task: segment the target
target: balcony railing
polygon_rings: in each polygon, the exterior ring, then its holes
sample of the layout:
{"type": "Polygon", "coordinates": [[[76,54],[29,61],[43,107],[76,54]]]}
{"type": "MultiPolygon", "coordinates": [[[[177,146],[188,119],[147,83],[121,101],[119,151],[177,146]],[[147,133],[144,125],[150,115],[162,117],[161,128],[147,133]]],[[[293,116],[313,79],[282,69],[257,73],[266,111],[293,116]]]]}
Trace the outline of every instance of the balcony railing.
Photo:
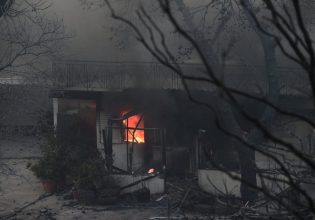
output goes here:
{"type": "MultiPolygon", "coordinates": [[[[62,62],[55,62],[53,65],[54,86],[60,89],[98,91],[107,91],[122,90],[132,88],[142,88],[171,89],[177,90],[184,89],[180,77],[173,71],[159,63],[141,62],[127,63],[129,62],[93,62],[71,61],[66,61],[62,62]]],[[[264,66],[252,66],[230,65],[224,68],[224,72],[221,77],[227,86],[244,91],[256,93],[268,91],[268,86],[264,66]]],[[[302,69],[294,68],[278,67],[276,73],[279,77],[279,87],[282,94],[292,94],[309,93],[310,89],[309,82],[305,73],[302,69]]],[[[180,64],[185,75],[196,76],[204,76],[204,66],[197,64],[180,64]]],[[[189,85],[191,89],[212,91],[216,88],[209,83],[197,81],[189,81],[189,85]]]]}

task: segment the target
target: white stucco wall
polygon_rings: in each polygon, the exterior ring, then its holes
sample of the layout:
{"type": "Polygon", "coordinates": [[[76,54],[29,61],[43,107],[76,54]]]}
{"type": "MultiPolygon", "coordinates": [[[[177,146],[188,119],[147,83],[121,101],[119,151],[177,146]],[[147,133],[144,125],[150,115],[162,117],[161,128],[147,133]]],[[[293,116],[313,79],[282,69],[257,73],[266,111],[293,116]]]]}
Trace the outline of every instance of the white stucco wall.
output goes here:
{"type": "MultiPolygon", "coordinates": [[[[240,189],[241,183],[239,180],[231,178],[229,175],[222,171],[218,170],[198,170],[198,181],[200,188],[207,192],[219,195],[221,194],[228,195],[233,195],[237,197],[241,197],[240,189]]],[[[279,175],[275,174],[273,175],[268,175],[267,178],[262,178],[257,174],[257,186],[262,187],[266,189],[271,192],[278,193],[288,187],[288,185],[279,181],[276,182],[269,179],[275,178],[273,179],[288,180],[284,175],[279,175]]],[[[240,179],[241,175],[239,173],[233,172],[229,172],[234,176],[240,179]]]]}
{"type": "MultiPolygon", "coordinates": [[[[151,194],[159,194],[164,193],[164,181],[165,181],[162,177],[158,176],[156,176],[151,179],[147,180],[129,188],[124,189],[121,193],[123,194],[125,193],[129,193],[140,189],[144,187],[147,187],[150,191],[151,194]]],[[[145,178],[149,176],[147,175],[143,176],[123,175],[112,175],[112,176],[117,184],[121,187],[125,186],[145,178]]]]}
{"type": "MultiPolygon", "coordinates": [[[[221,171],[217,170],[203,170],[199,169],[198,172],[198,182],[200,187],[205,191],[210,193],[219,194],[223,194],[221,193],[233,195],[240,197],[240,182],[235,180],[234,180],[226,174],[221,171]]],[[[231,173],[236,176],[240,177],[240,175],[234,172],[231,173]]]]}

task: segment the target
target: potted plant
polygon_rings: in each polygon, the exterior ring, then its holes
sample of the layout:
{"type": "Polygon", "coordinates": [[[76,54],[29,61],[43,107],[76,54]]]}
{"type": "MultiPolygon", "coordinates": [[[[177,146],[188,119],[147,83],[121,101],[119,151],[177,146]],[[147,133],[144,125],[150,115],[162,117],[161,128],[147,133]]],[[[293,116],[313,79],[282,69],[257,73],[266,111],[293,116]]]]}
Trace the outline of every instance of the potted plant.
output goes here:
{"type": "Polygon", "coordinates": [[[43,157],[37,164],[33,165],[31,169],[35,174],[41,181],[46,192],[51,193],[53,193],[56,189],[58,178],[58,174],[59,176],[58,170],[56,167],[57,164],[50,161],[45,161],[45,159],[43,157]]]}
{"type": "Polygon", "coordinates": [[[49,193],[53,193],[57,188],[57,185],[62,182],[63,182],[64,178],[64,167],[63,165],[64,163],[62,155],[58,148],[55,144],[55,142],[51,142],[53,143],[49,143],[44,149],[43,152],[43,156],[39,161],[39,162],[31,167],[31,169],[34,173],[41,181],[43,185],[45,191],[49,193]]]}
{"type": "Polygon", "coordinates": [[[73,197],[80,202],[84,204],[90,204],[94,203],[96,199],[95,190],[96,189],[93,183],[94,178],[95,174],[97,171],[97,169],[93,160],[87,159],[86,161],[82,162],[82,164],[76,168],[76,175],[74,178],[74,185],[72,189],[73,197]]]}

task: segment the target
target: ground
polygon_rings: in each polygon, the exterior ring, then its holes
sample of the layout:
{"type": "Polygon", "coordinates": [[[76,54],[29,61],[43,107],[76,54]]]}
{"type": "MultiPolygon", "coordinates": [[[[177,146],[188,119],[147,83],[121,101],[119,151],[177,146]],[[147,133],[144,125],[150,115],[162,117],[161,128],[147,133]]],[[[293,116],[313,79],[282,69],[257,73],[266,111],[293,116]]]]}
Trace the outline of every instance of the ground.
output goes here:
{"type": "Polygon", "coordinates": [[[228,208],[218,203],[214,203],[214,196],[200,190],[196,177],[168,178],[167,185],[170,200],[164,195],[151,196],[151,202],[147,203],[138,203],[126,196],[122,198],[118,204],[107,206],[86,206],[80,205],[77,201],[72,199],[70,190],[51,195],[44,192],[41,182],[37,179],[29,168],[33,164],[41,157],[41,153],[40,146],[45,143],[45,139],[38,137],[13,137],[0,140],[0,220],[4,219],[13,220],[29,220],[38,219],[43,220],[47,219],[66,220],[104,219],[115,220],[134,220],[149,219],[153,220],[164,219],[168,219],[168,212],[173,217],[169,219],[231,219],[228,217],[238,212],[235,208],[228,208]],[[224,212],[225,217],[221,216],[224,212]],[[213,217],[217,215],[218,218],[213,217]]]}
{"type": "Polygon", "coordinates": [[[0,184],[0,214],[0,219],[17,219],[21,220],[46,219],[68,220],[73,219],[113,219],[117,220],[142,219],[149,219],[156,216],[165,216],[166,212],[165,208],[161,207],[121,206],[101,207],[85,207],[78,204],[74,201],[64,199],[64,195],[49,195],[45,194],[40,182],[29,169],[29,165],[34,163],[41,156],[40,147],[44,140],[37,137],[13,137],[0,141],[0,163],[1,167],[0,184]],[[19,210],[26,206],[22,211],[19,210]]]}

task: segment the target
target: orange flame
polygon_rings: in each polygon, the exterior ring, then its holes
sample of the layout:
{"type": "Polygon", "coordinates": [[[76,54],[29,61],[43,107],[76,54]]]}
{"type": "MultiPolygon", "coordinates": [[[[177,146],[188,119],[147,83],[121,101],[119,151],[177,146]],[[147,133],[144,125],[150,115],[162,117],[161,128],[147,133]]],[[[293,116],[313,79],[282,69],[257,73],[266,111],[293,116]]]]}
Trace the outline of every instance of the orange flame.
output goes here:
{"type": "Polygon", "coordinates": [[[123,120],[123,123],[124,125],[129,127],[131,129],[126,129],[125,141],[132,142],[140,143],[144,143],[145,141],[144,134],[144,130],[135,130],[135,128],[144,128],[143,117],[140,123],[139,122],[139,121],[141,118],[141,116],[139,115],[135,115],[123,120]],[[138,126],[138,122],[139,124],[138,126]]]}

